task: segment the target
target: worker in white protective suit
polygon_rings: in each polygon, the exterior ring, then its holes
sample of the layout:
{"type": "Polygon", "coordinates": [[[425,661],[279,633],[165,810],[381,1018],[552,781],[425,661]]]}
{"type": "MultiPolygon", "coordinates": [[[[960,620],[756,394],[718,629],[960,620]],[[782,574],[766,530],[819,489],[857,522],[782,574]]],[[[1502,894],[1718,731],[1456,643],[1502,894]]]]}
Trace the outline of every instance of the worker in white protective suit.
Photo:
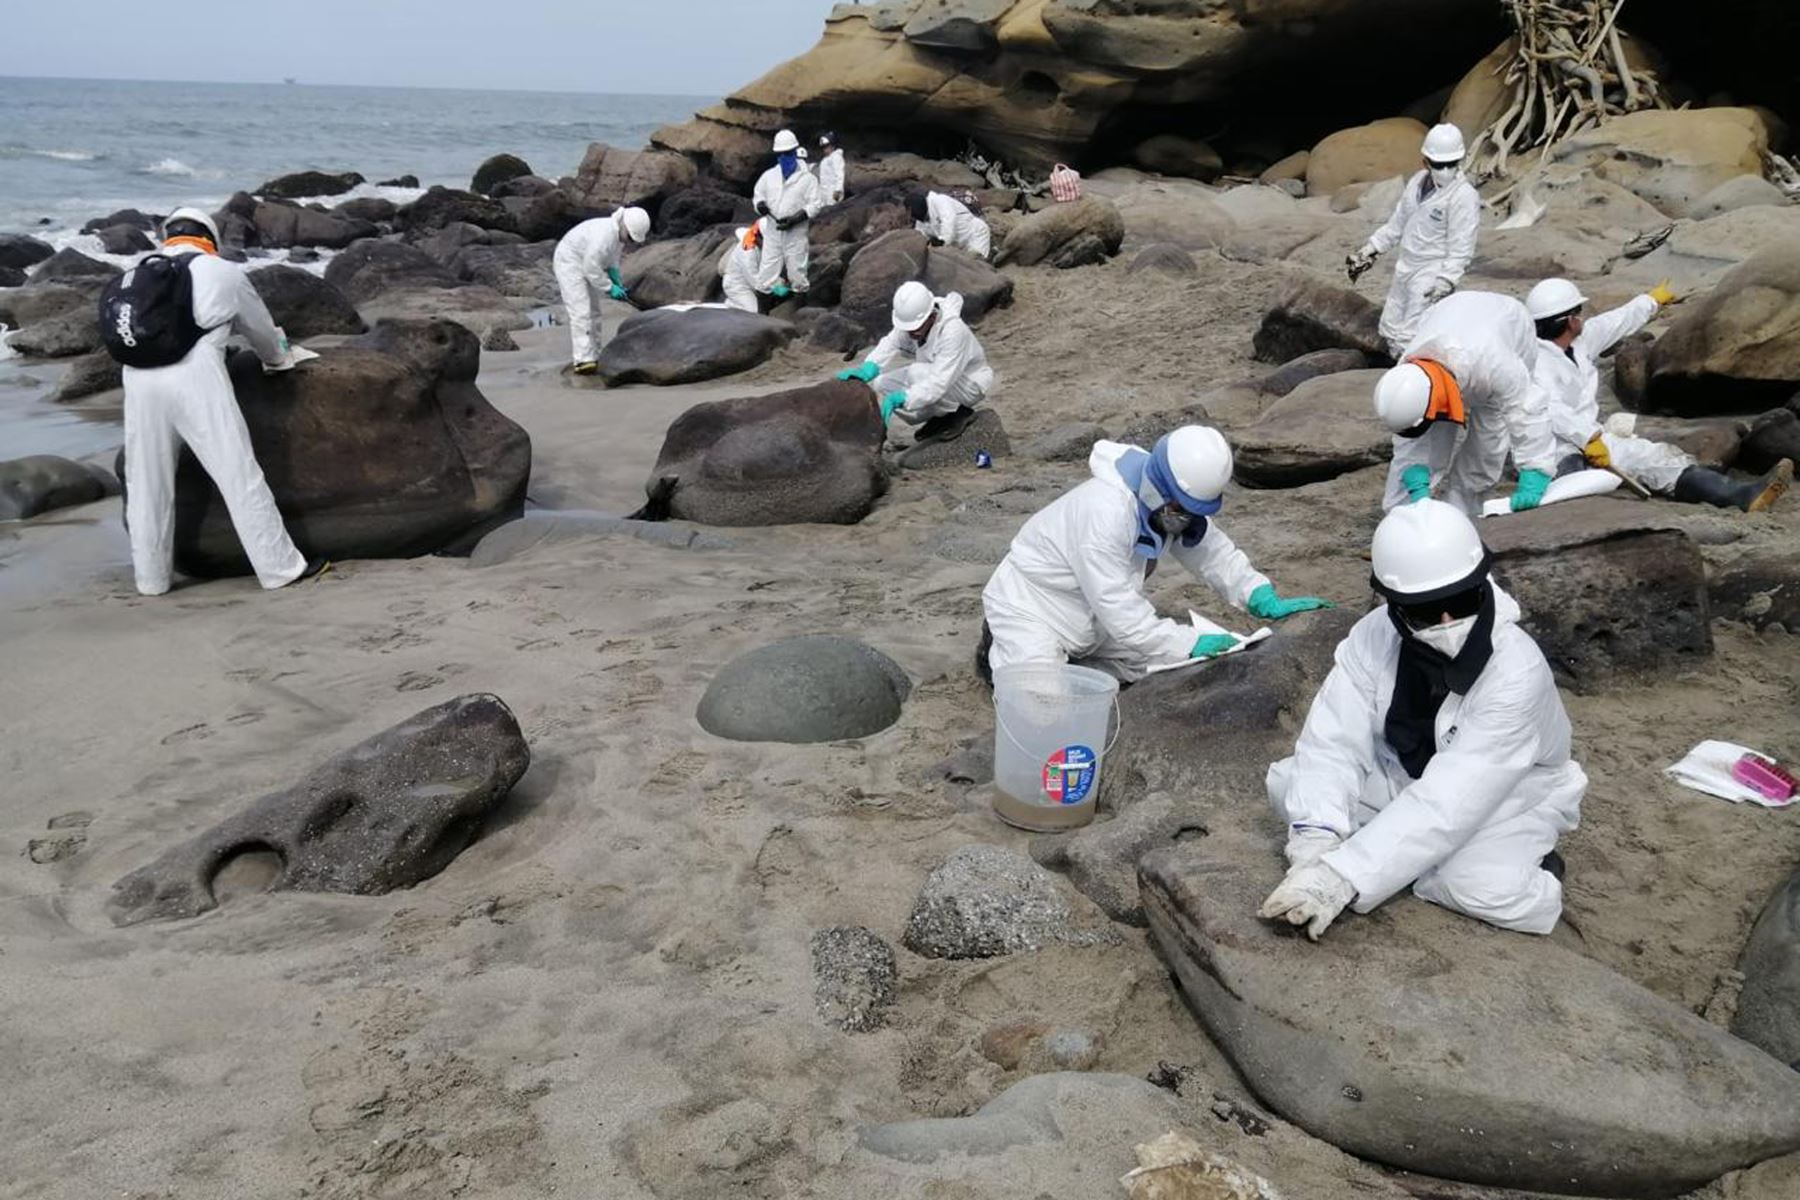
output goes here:
{"type": "Polygon", "coordinates": [[[737,229],[733,240],[720,258],[719,268],[726,307],[753,313],[760,312],[756,287],[762,256],[762,246],[760,224],[753,224],[749,227],[737,229]]]}
{"type": "Polygon", "coordinates": [[[606,216],[578,223],[559,241],[553,256],[553,269],[567,313],[572,349],[573,372],[581,376],[595,373],[598,353],[603,340],[599,302],[602,294],[621,302],[629,298],[620,273],[624,241],[642,243],[652,227],[648,213],[640,207],[626,207],[606,216]]]}
{"type": "Polygon", "coordinates": [[[1442,497],[1472,517],[1479,514],[1482,495],[1500,480],[1510,447],[1520,478],[1510,503],[1514,512],[1536,507],[1554,475],[1557,459],[1546,398],[1532,378],[1538,347],[1533,323],[1521,302],[1496,293],[1464,292],[1447,297],[1428,310],[1399,364],[1382,374],[1374,391],[1375,414],[1395,435],[1383,506],[1387,510],[1442,489],[1442,497]]]}
{"type": "Polygon", "coordinates": [[[1518,604],[1488,578],[1490,558],[1469,518],[1448,504],[1427,500],[1392,510],[1377,527],[1372,546],[1373,585],[1387,602],[1361,619],[1337,648],[1334,667],[1317,693],[1291,757],[1271,765],[1266,781],[1272,805],[1288,826],[1287,875],[1260,908],[1261,917],[1303,925],[1315,941],[1347,906],[1366,914],[1409,885],[1423,899],[1509,930],[1549,934],[1562,911],[1562,861],[1554,851],[1558,836],[1576,828],[1587,776],[1570,756],[1571,726],[1542,652],[1520,625],[1518,604]]]}
{"type": "Polygon", "coordinates": [[[946,194],[920,190],[908,195],[908,207],[916,228],[935,244],[942,244],[966,251],[984,259],[989,256],[991,248],[991,232],[989,226],[965,204],[946,194]]]}
{"type": "Polygon", "coordinates": [[[959,292],[936,297],[924,283],[910,281],[897,288],[892,307],[892,330],[866,356],[861,366],[838,372],[839,380],[856,379],[869,384],[880,398],[880,414],[885,427],[895,416],[916,428],[914,442],[954,439],[974,417],[974,410],[994,387],[995,377],[982,346],[961,316],[964,302],[959,292]]]}
{"type": "Polygon", "coordinates": [[[226,366],[226,345],[233,332],[242,335],[268,371],[292,369],[295,361],[267,308],[242,267],[217,257],[218,231],[212,219],[195,208],[179,208],[164,221],[162,253],[172,258],[187,257],[194,323],[206,332],[179,362],[155,368],[123,366],[126,511],[137,591],[147,596],[169,592],[172,572],[176,473],[180,449],[185,443],[215,484],[227,507],[235,531],[263,589],[276,589],[316,574],[327,566],[323,559],[309,561],[293,543],[258,462],[226,366]]]}
{"type": "Polygon", "coordinates": [[[1109,441],[1096,442],[1088,463],[1094,477],[1062,495],[1026,521],[982,592],[986,625],[978,667],[986,672],[1022,663],[1083,660],[1129,683],[1155,667],[1218,654],[1236,645],[1229,634],[1197,634],[1191,623],[1160,617],[1144,592],[1147,579],[1165,553],[1172,556],[1228,603],[1266,620],[1331,605],[1314,597],[1283,598],[1214,520],[1232,470],[1232,453],[1222,434],[1208,426],[1183,426],[1158,439],[1151,450],[1109,441]]]}
{"type": "Polygon", "coordinates": [[[826,207],[843,202],[846,194],[846,163],[843,151],[837,144],[835,133],[828,132],[821,135],[818,142],[821,157],[817,172],[822,201],[826,207]]]}
{"type": "Polygon", "coordinates": [[[804,162],[797,138],[790,130],[780,130],[772,145],[778,160],[755,183],[752,198],[755,210],[759,214],[763,241],[763,258],[757,289],[783,299],[791,292],[805,293],[809,287],[809,222],[823,207],[823,197],[818,180],[804,162]]]}
{"type": "Polygon", "coordinates": [[[1794,463],[1783,458],[1762,478],[1741,483],[1720,472],[1703,467],[1679,447],[1603,427],[1599,418],[1597,357],[1641,328],[1663,307],[1678,299],[1666,281],[1622,306],[1587,320],[1581,315],[1587,300],[1570,280],[1552,277],[1534,285],[1525,302],[1539,338],[1533,376],[1548,402],[1559,459],[1559,474],[1589,467],[1619,471],[1654,494],[1685,502],[1704,503],[1751,512],[1763,511],[1776,502],[1792,483],[1794,463]]]}
{"type": "Polygon", "coordinates": [[[1440,123],[1428,132],[1423,147],[1424,168],[1407,181],[1391,216],[1345,264],[1352,284],[1373,265],[1378,256],[1399,245],[1393,277],[1378,329],[1396,360],[1414,337],[1420,318],[1430,306],[1453,292],[1473,257],[1478,234],[1481,201],[1476,189],[1463,175],[1464,141],[1458,126],[1440,123]]]}

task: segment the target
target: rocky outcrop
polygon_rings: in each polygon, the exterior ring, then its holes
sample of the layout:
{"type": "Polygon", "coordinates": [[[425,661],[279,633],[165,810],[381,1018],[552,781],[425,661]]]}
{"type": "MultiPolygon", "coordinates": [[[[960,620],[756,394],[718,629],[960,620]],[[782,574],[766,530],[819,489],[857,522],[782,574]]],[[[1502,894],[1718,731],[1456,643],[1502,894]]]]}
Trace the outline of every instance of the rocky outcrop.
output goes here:
{"type": "Polygon", "coordinates": [[[1800,1071],[1800,874],[1794,875],[1772,895],[1752,931],[1738,964],[1745,979],[1732,1029],[1740,1037],[1800,1071]]]}
{"type": "Polygon", "coordinates": [[[97,232],[116,225],[125,225],[146,233],[156,233],[165,217],[145,213],[134,208],[125,208],[102,217],[92,219],[82,225],[81,232],[85,234],[97,232]]]}
{"type": "Polygon", "coordinates": [[[246,244],[272,248],[301,246],[343,248],[358,240],[375,236],[379,231],[374,223],[337,212],[322,212],[309,208],[289,204],[262,202],[254,205],[249,217],[255,236],[246,244]]]}
{"type": "Polygon", "coordinates": [[[891,313],[894,293],[903,282],[923,278],[929,249],[925,236],[909,228],[885,233],[862,246],[850,260],[841,286],[839,315],[860,328],[870,341],[886,334],[892,323],[891,313]]]}
{"type": "Polygon", "coordinates": [[[1408,118],[1390,118],[1333,133],[1311,148],[1305,172],[1306,192],[1311,195],[1329,195],[1349,184],[1380,181],[1397,176],[1409,176],[1421,167],[1421,146],[1427,129],[1421,122],[1408,118]]]}
{"type": "Polygon", "coordinates": [[[141,229],[129,224],[118,224],[105,227],[94,232],[106,253],[116,255],[126,255],[149,252],[154,245],[141,229]]]}
{"type": "Polygon", "coordinates": [[[122,366],[104,350],[97,350],[76,358],[69,366],[50,398],[53,403],[68,403],[122,387],[122,366]]]}
{"type": "Polygon", "coordinates": [[[1800,390],[1800,244],[1791,243],[1765,250],[1731,270],[1711,291],[1678,309],[1669,330],[1657,339],[1650,352],[1646,410],[1683,416],[1757,412],[1780,405],[1800,390]]]}
{"type": "Polygon", "coordinates": [[[601,348],[599,374],[608,387],[637,383],[665,385],[705,381],[740,372],[762,363],[793,337],[797,329],[787,321],[731,309],[707,307],[688,309],[658,309],[632,315],[620,324],[617,334],[601,348]]]}
{"type": "Polygon", "coordinates": [[[323,279],[354,303],[370,301],[386,293],[401,290],[454,288],[458,282],[454,274],[422,249],[400,242],[369,239],[354,244],[327,264],[323,279]]]}
{"type": "Polygon", "coordinates": [[[1265,315],[1253,338],[1254,356],[1260,361],[1281,364],[1319,349],[1350,348],[1378,358],[1386,358],[1386,346],[1379,333],[1380,305],[1348,288],[1308,277],[1296,282],[1265,315]]]}
{"type": "Polygon", "coordinates": [[[1482,0],[1401,0],[1355,5],[1326,0],[1302,0],[1277,6],[1225,5],[1206,0],[904,0],[880,5],[839,5],[829,14],[823,38],[813,50],[774,69],[687,123],[657,130],[652,145],[682,153],[718,177],[745,184],[769,161],[769,140],[778,128],[830,125],[853,113],[867,140],[915,147],[932,138],[952,146],[970,139],[1015,165],[1041,172],[1060,159],[1085,165],[1096,155],[1122,159],[1141,141],[1168,128],[1191,128],[1200,114],[1262,107],[1272,79],[1294,81],[1280,94],[1295,109],[1294,88],[1304,85],[1320,106],[1350,94],[1378,106],[1389,91],[1394,111],[1404,103],[1397,84],[1350,71],[1349,64],[1429,55],[1436,61],[1471,61],[1501,37],[1495,10],[1482,0]]]}
{"type": "Polygon", "coordinates": [[[1674,111],[1646,110],[1615,117],[1560,141],[1550,156],[1553,163],[1619,184],[1671,217],[1688,217],[1699,200],[1721,184],[1737,176],[1762,174],[1762,157],[1770,148],[1769,131],[1762,115],[1748,108],[1705,108],[1674,111]]]}
{"type": "Polygon", "coordinates": [[[882,731],[898,720],[912,683],[903,670],[885,655],[861,643],[841,637],[809,636],[787,639],[740,655],[723,666],[708,686],[695,714],[699,724],[710,734],[736,741],[809,744],[865,737],[882,731]]]}
{"type": "Polygon", "coordinates": [[[332,211],[352,219],[374,223],[385,224],[394,221],[398,212],[398,207],[393,201],[378,197],[361,197],[338,203],[332,211]]]}
{"type": "MultiPolygon", "coordinates": [[[[465,552],[484,532],[522,512],[530,469],[531,443],[524,430],[493,408],[474,385],[480,351],[474,334],[449,321],[384,321],[361,339],[331,349],[291,372],[265,376],[253,354],[233,353],[228,366],[256,455],[295,542],[307,555],[339,559],[408,557],[437,552],[465,552]]],[[[183,450],[176,480],[175,566],[186,574],[203,577],[248,573],[249,568],[220,496],[190,451],[183,450]]]]}
{"type": "Polygon", "coordinates": [[[516,230],[526,241],[537,242],[559,239],[581,222],[606,214],[604,208],[591,205],[560,189],[553,189],[532,197],[507,197],[502,202],[513,218],[516,230]]]}
{"type": "Polygon", "coordinates": [[[466,191],[434,186],[417,200],[399,210],[397,216],[398,226],[410,234],[428,232],[456,222],[464,222],[488,229],[516,232],[516,220],[501,202],[466,191]]]}
{"type": "Polygon", "coordinates": [[[1097,196],[1085,196],[1076,202],[1054,204],[1019,221],[1008,231],[995,256],[997,265],[1031,266],[1047,260],[1058,267],[1083,265],[1117,253],[1124,239],[1125,225],[1119,210],[1110,202],[1097,196]]]}
{"type": "Polygon", "coordinates": [[[1380,370],[1353,370],[1311,378],[1269,405],[1252,425],[1233,431],[1234,477],[1242,484],[1259,487],[1297,487],[1386,462],[1392,457],[1392,435],[1374,416],[1372,395],[1380,370]]]}
{"type": "Polygon", "coordinates": [[[267,199],[289,200],[307,197],[340,195],[367,181],[364,176],[356,172],[331,173],[315,171],[305,171],[278,177],[263,184],[253,192],[267,199]]]}
{"type": "Polygon", "coordinates": [[[33,284],[58,281],[70,281],[74,282],[103,280],[123,273],[122,269],[114,264],[93,258],[70,247],[65,247],[39,263],[31,273],[33,284]]]}
{"type": "Polygon", "coordinates": [[[34,455],[0,462],[0,520],[20,520],[56,509],[99,500],[116,490],[116,483],[97,467],[52,455],[34,455]]]}
{"type": "Polygon", "coordinates": [[[35,238],[23,234],[0,233],[0,266],[18,270],[26,270],[50,258],[55,252],[52,246],[35,238]]]}
{"type": "Polygon", "coordinates": [[[1800,1076],[1743,1041],[1553,941],[1504,933],[1411,898],[1395,900],[1368,917],[1346,916],[1317,945],[1256,918],[1258,903],[1282,878],[1279,832],[1269,819],[1260,830],[1221,832],[1146,856],[1140,870],[1144,903],[1157,948],[1178,976],[1189,1005],[1264,1103],[1302,1128],[1360,1157],[1439,1177],[1536,1191],[1629,1197],[1667,1197],[1688,1191],[1730,1170],[1800,1148],[1800,1076]]]}
{"type": "MultiPolygon", "coordinates": [[[[663,201],[656,218],[658,236],[664,238],[686,238],[718,226],[746,226],[755,214],[749,198],[717,187],[703,184],[684,188],[671,194],[663,201]]],[[[814,240],[818,238],[818,221],[812,225],[814,240]]]]}
{"type": "Polygon", "coordinates": [[[531,752],[512,712],[498,696],[475,693],[435,706],[338,754],[291,787],[267,795],[243,811],[116,882],[108,907],[117,925],[194,917],[217,906],[214,881],[239,858],[266,856],[274,873],[263,890],[297,890],[376,895],[411,886],[443,870],[472,840],[486,816],[525,774],[531,752]]]}
{"type": "Polygon", "coordinates": [[[634,303],[645,308],[656,308],[677,303],[703,303],[714,299],[720,292],[719,261],[731,240],[732,230],[713,228],[679,239],[659,241],[631,248],[624,256],[621,267],[621,278],[634,303]]]}
{"type": "Polygon", "coordinates": [[[1517,599],[1523,612],[1520,624],[1537,641],[1560,684],[1578,691],[1593,691],[1641,673],[1680,671],[1710,656],[1713,648],[1705,571],[1698,545],[1684,532],[1659,520],[1634,501],[1600,497],[1564,502],[1481,522],[1483,540],[1494,554],[1494,577],[1517,599]]]}
{"type": "Polygon", "coordinates": [[[491,156],[481,163],[474,173],[469,190],[477,194],[493,196],[498,185],[517,178],[533,175],[530,166],[523,159],[508,153],[502,153],[491,156]]]}
{"type": "Polygon", "coordinates": [[[589,206],[642,206],[655,213],[665,199],[695,184],[698,174],[693,163],[680,155],[655,150],[637,151],[611,147],[602,143],[593,143],[589,147],[574,177],[573,195],[589,206]]]}
{"type": "Polygon", "coordinates": [[[670,517],[728,526],[810,523],[852,524],[865,517],[889,484],[879,456],[885,436],[873,393],[861,383],[830,381],[778,393],[703,403],[688,409],[671,424],[646,487],[651,502],[638,515],[655,519],[670,517]]]}
{"type": "Polygon", "coordinates": [[[497,245],[470,245],[459,250],[449,258],[447,265],[459,280],[489,287],[505,296],[521,297],[547,304],[559,303],[562,297],[551,266],[556,242],[541,241],[536,243],[497,245]]]}
{"type": "Polygon", "coordinates": [[[95,308],[88,302],[69,310],[32,323],[18,332],[7,335],[6,342],[15,351],[25,356],[48,358],[65,358],[91,353],[102,348],[95,308]]]}
{"type": "Polygon", "coordinates": [[[26,286],[0,292],[0,321],[16,330],[75,310],[94,307],[99,287],[34,282],[26,286]]]}
{"type": "Polygon", "coordinates": [[[276,322],[292,341],[326,334],[361,334],[367,328],[355,307],[344,294],[325,279],[294,267],[275,265],[250,271],[248,277],[276,322]]]}

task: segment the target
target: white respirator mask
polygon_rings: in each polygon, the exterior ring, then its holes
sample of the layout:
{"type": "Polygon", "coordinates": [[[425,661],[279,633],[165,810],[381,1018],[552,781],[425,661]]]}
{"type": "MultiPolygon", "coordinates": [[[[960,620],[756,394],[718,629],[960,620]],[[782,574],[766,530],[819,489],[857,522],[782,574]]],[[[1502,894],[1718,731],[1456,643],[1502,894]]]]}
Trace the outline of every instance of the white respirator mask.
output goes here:
{"type": "Polygon", "coordinates": [[[1439,652],[1449,659],[1454,660],[1465,646],[1478,618],[1478,614],[1426,628],[1412,630],[1412,635],[1423,644],[1439,652]]]}
{"type": "Polygon", "coordinates": [[[1461,175],[1461,162],[1445,165],[1439,165],[1435,164],[1429,167],[1429,176],[1434,185],[1439,188],[1447,187],[1461,175]]]}

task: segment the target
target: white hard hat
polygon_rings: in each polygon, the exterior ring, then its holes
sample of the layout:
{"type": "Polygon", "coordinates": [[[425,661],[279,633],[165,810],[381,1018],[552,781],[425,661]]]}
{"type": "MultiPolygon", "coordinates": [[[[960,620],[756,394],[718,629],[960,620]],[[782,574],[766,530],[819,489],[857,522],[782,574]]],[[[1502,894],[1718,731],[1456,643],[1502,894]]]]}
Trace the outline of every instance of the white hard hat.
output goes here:
{"type": "Polygon", "coordinates": [[[1433,600],[1462,590],[1485,574],[1489,556],[1472,522],[1461,510],[1450,504],[1429,498],[1396,507],[1385,516],[1376,529],[1371,545],[1372,583],[1385,597],[1403,604],[1433,600]]]}
{"type": "Polygon", "coordinates": [[[1538,283],[1529,292],[1526,301],[1527,312],[1534,321],[1557,316],[1573,311],[1586,303],[1587,299],[1573,283],[1563,278],[1549,278],[1538,283]]]}
{"type": "Polygon", "coordinates": [[[924,325],[929,318],[936,304],[936,297],[925,284],[915,281],[909,281],[899,286],[893,299],[892,314],[894,328],[902,332],[914,332],[924,325]]]}
{"type": "Polygon", "coordinates": [[[185,221],[197,223],[206,229],[215,246],[219,244],[220,237],[216,223],[210,215],[194,207],[181,207],[168,215],[163,221],[164,237],[168,236],[167,229],[175,223],[185,221]]]}
{"type": "Polygon", "coordinates": [[[1225,438],[1217,429],[1206,426],[1190,425],[1177,428],[1158,440],[1152,452],[1156,473],[1166,475],[1166,483],[1172,483],[1178,494],[1168,495],[1166,488],[1159,488],[1166,498],[1199,515],[1208,515],[1219,510],[1223,491],[1233,472],[1233,454],[1225,438]]]}
{"type": "Polygon", "coordinates": [[[1430,405],[1432,382],[1426,370],[1413,362],[1404,362],[1384,372],[1377,382],[1374,391],[1374,407],[1376,415],[1386,428],[1395,433],[1410,429],[1424,419],[1430,405]]]}
{"type": "Polygon", "coordinates": [[[797,137],[791,130],[783,129],[778,132],[774,139],[772,149],[777,154],[794,151],[800,147],[797,137]]]}
{"type": "Polygon", "coordinates": [[[631,241],[641,243],[646,239],[651,227],[651,219],[646,210],[640,207],[627,207],[620,211],[619,216],[620,225],[626,235],[631,241]]]}
{"type": "Polygon", "coordinates": [[[1429,130],[1423,142],[1423,157],[1433,162],[1445,163],[1460,161],[1465,155],[1464,139],[1460,129],[1456,124],[1445,123],[1436,125],[1429,130]]]}

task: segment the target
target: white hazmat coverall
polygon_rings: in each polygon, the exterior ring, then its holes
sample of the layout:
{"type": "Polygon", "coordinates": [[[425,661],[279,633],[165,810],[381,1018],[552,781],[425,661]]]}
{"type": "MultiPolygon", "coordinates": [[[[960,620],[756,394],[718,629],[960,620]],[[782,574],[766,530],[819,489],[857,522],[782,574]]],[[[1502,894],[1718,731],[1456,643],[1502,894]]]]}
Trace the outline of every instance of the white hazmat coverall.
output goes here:
{"type": "Polygon", "coordinates": [[[962,406],[975,408],[993,387],[995,375],[979,342],[961,316],[964,301],[960,293],[952,292],[937,300],[937,319],[923,343],[916,342],[910,333],[893,329],[864,359],[878,364],[882,373],[870,384],[879,398],[899,390],[905,392],[908,400],[894,414],[909,424],[919,424],[934,416],[952,413],[962,406]]]}
{"type": "Polygon", "coordinates": [[[264,364],[275,367],[286,359],[280,335],[262,299],[241,267],[188,246],[164,249],[169,256],[196,255],[191,264],[193,319],[207,332],[180,362],[157,368],[122,367],[128,525],[137,590],[146,595],[165,594],[171,585],[176,471],[181,445],[188,445],[225,500],[235,531],[263,588],[280,588],[305,573],[306,560],[289,536],[256,457],[225,363],[226,344],[234,330],[243,336],[264,364]]]}
{"type": "Polygon", "coordinates": [[[1418,897],[1500,927],[1539,935],[1551,932],[1562,910],[1562,884],[1540,865],[1561,834],[1576,828],[1587,776],[1570,757],[1570,724],[1542,652],[1517,623],[1520,608],[1498,587],[1490,659],[1467,695],[1449,694],[1436,716],[1435,752],[1419,779],[1412,780],[1384,738],[1384,724],[1395,686],[1401,640],[1383,605],[1360,619],[1336,650],[1334,667],[1314,699],[1293,756],[1272,764],[1266,780],[1271,803],[1288,825],[1324,829],[1348,839],[1321,859],[1357,889],[1354,911],[1367,913],[1409,885],[1418,897]]]}
{"type": "Polygon", "coordinates": [[[961,202],[947,195],[930,191],[927,195],[928,219],[916,227],[930,238],[940,241],[949,246],[967,251],[985,259],[989,254],[991,246],[991,233],[988,225],[961,202]]]}
{"type": "Polygon", "coordinates": [[[842,202],[845,196],[846,167],[844,153],[840,148],[825,156],[821,161],[818,168],[818,177],[823,203],[828,206],[842,202]]]}
{"type": "Polygon", "coordinates": [[[572,345],[572,361],[577,363],[596,361],[602,340],[600,301],[611,290],[606,268],[618,268],[622,262],[623,239],[619,224],[619,212],[610,215],[585,221],[575,226],[559,241],[553,256],[553,269],[567,313],[572,345]]]}
{"type": "Polygon", "coordinates": [[[720,258],[719,268],[726,307],[753,313],[759,312],[756,283],[761,261],[761,248],[747,250],[740,239],[734,239],[720,258]]]}
{"type": "Polygon", "coordinates": [[[1559,457],[1582,453],[1594,434],[1601,433],[1612,464],[1656,494],[1670,494],[1682,472],[1695,464],[1694,458],[1675,446],[1636,436],[1613,434],[1602,429],[1597,400],[1599,377],[1596,359],[1619,341],[1645,326],[1658,312],[1657,300],[1642,294],[1625,305],[1589,319],[1567,352],[1550,342],[1539,339],[1533,377],[1547,399],[1559,457]]]}
{"type": "MultiPolygon", "coordinates": [[[[1140,500],[1116,469],[1120,457],[1135,447],[1109,441],[1096,442],[1088,462],[1094,477],[1058,498],[1027,520],[983,591],[984,613],[993,638],[987,661],[993,669],[1028,662],[1088,661],[1127,682],[1142,677],[1150,667],[1187,660],[1199,635],[1189,623],[1160,617],[1145,594],[1147,559],[1138,553],[1140,500]]],[[[1269,582],[1211,518],[1203,537],[1191,548],[1174,539],[1164,550],[1231,604],[1242,609],[1253,591],[1269,582]]]]}
{"type": "Polygon", "coordinates": [[[768,292],[785,275],[789,287],[796,291],[808,290],[809,236],[808,223],[824,206],[818,181],[805,162],[799,162],[791,175],[784,179],[779,164],[771,167],[758,179],[753,191],[753,203],[765,203],[772,216],[761,217],[762,263],[757,285],[759,291],[768,292]],[[806,219],[786,231],[776,228],[776,218],[788,218],[801,214],[806,219]]]}
{"type": "Polygon", "coordinates": [[[1555,475],[1556,454],[1546,398],[1531,376],[1537,355],[1535,328],[1522,302],[1496,293],[1464,292],[1451,295],[1429,308],[1404,356],[1437,360],[1453,374],[1461,391],[1467,420],[1466,431],[1447,421],[1437,420],[1418,438],[1395,437],[1383,505],[1385,511],[1410,500],[1400,478],[1408,466],[1422,462],[1430,467],[1441,498],[1473,518],[1479,516],[1481,497],[1503,474],[1509,445],[1516,465],[1555,475]]]}
{"type": "Polygon", "coordinates": [[[1363,248],[1384,254],[1398,244],[1391,286],[1381,316],[1379,332],[1396,358],[1414,336],[1420,319],[1429,305],[1425,296],[1439,278],[1455,285],[1461,279],[1473,256],[1479,228],[1480,198],[1475,188],[1460,174],[1447,186],[1431,187],[1429,172],[1420,170],[1408,180],[1389,220],[1372,234],[1363,248]]]}

